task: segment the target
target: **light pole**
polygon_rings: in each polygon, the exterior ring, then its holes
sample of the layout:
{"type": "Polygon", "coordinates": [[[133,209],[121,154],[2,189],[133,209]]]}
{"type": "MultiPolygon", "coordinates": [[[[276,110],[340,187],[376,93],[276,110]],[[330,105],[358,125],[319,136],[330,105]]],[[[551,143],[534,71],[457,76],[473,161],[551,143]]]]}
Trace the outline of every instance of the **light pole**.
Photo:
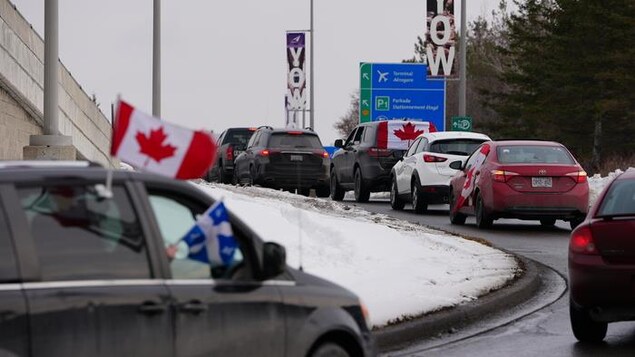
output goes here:
{"type": "Polygon", "coordinates": [[[44,135],[57,135],[59,130],[59,124],[58,103],[59,67],[58,62],[59,54],[58,41],[59,37],[58,22],[58,0],[45,0],[45,44],[44,79],[44,135]]]}
{"type": "Polygon", "coordinates": [[[311,35],[310,50],[310,103],[310,127],[315,131],[314,120],[315,109],[314,82],[314,44],[315,40],[314,29],[313,6],[314,1],[310,0],[310,31],[311,35]]]}
{"type": "Polygon", "coordinates": [[[459,94],[459,116],[466,116],[466,48],[466,39],[467,33],[466,22],[466,0],[461,0],[461,25],[460,44],[460,48],[459,50],[461,55],[459,73],[460,71],[459,94]]]}
{"type": "Polygon", "coordinates": [[[152,115],[157,118],[161,118],[161,27],[160,0],[153,0],[153,70],[152,105],[152,115]]]}

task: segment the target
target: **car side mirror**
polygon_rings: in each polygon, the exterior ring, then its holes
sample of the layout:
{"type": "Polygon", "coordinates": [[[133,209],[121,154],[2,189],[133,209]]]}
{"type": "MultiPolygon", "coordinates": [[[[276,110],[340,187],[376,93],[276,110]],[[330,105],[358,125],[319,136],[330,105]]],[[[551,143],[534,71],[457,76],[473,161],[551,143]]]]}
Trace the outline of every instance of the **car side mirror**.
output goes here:
{"type": "Polygon", "coordinates": [[[456,160],[458,161],[454,161],[449,164],[449,167],[456,170],[462,170],[463,168],[463,162],[460,160],[456,160]]]}
{"type": "Polygon", "coordinates": [[[264,280],[268,280],[281,274],[285,271],[286,265],[286,252],[285,248],[281,245],[273,242],[265,242],[263,246],[263,264],[264,280]]]}
{"type": "Polygon", "coordinates": [[[334,143],[334,146],[337,148],[342,148],[344,146],[343,141],[342,139],[336,139],[334,143]]]}

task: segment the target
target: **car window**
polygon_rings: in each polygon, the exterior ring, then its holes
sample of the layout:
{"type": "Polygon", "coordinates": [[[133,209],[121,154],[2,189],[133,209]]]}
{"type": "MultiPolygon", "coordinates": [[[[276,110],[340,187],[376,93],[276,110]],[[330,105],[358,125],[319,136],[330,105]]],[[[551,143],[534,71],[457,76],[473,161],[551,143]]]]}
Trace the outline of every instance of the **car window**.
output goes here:
{"type": "Polygon", "coordinates": [[[375,136],[374,134],[375,130],[372,130],[375,128],[368,126],[366,126],[364,131],[363,138],[363,142],[371,145],[375,143],[375,136]]]}
{"type": "Polygon", "coordinates": [[[498,162],[506,164],[533,163],[564,164],[571,165],[575,162],[565,148],[558,146],[536,145],[517,145],[513,146],[501,146],[497,148],[498,162]]]}
{"type": "Polygon", "coordinates": [[[248,143],[247,147],[254,147],[256,144],[261,134],[260,130],[259,132],[258,130],[250,139],[248,143]]]}
{"type": "Polygon", "coordinates": [[[471,154],[480,144],[487,140],[475,139],[448,139],[446,140],[439,140],[434,142],[430,144],[430,152],[446,154],[467,156],[471,154]]]}
{"type": "Polygon", "coordinates": [[[165,247],[176,244],[177,250],[175,258],[169,262],[173,279],[198,279],[221,278],[228,269],[239,264],[244,260],[240,246],[234,251],[230,266],[217,265],[205,263],[198,260],[189,258],[190,249],[186,243],[182,240],[185,236],[194,226],[200,215],[204,214],[207,208],[196,203],[175,197],[159,191],[150,191],[149,197],[151,205],[160,229],[165,247]]]}
{"type": "Polygon", "coordinates": [[[358,128],[358,129],[353,140],[353,144],[357,144],[361,143],[361,142],[365,128],[366,127],[362,126],[358,128]]]}
{"type": "Polygon", "coordinates": [[[417,153],[423,152],[426,148],[428,144],[428,140],[425,138],[421,138],[421,140],[415,151],[415,155],[417,153]]]}
{"type": "Polygon", "coordinates": [[[623,215],[635,215],[635,180],[620,180],[614,182],[609,189],[601,205],[597,215],[600,216],[623,215]]]}
{"type": "Polygon", "coordinates": [[[18,188],[21,205],[29,224],[42,271],[42,278],[47,281],[62,280],[129,279],[151,279],[151,271],[144,239],[137,215],[132,206],[129,195],[123,186],[116,185],[112,187],[113,199],[104,199],[97,195],[93,187],[89,185],[49,185],[43,186],[18,188]]]}
{"type": "Polygon", "coordinates": [[[253,132],[248,129],[233,129],[228,131],[224,139],[223,144],[228,143],[232,144],[238,147],[245,147],[250,140],[252,136],[253,132]]]}
{"type": "Polygon", "coordinates": [[[414,154],[416,151],[417,147],[421,141],[421,139],[419,138],[412,143],[407,152],[405,156],[409,157],[410,156],[414,155],[414,154]]]}
{"type": "Polygon", "coordinates": [[[323,147],[318,137],[318,136],[310,134],[300,134],[278,133],[273,133],[270,138],[267,147],[272,148],[305,148],[320,149],[323,147]]]}
{"type": "Polygon", "coordinates": [[[6,282],[15,281],[18,279],[18,275],[15,256],[8,225],[2,207],[0,207],[0,282],[6,282]]]}
{"type": "Polygon", "coordinates": [[[353,140],[358,129],[359,128],[355,128],[349,135],[345,142],[345,145],[343,146],[347,146],[352,145],[353,141],[353,140]]]}

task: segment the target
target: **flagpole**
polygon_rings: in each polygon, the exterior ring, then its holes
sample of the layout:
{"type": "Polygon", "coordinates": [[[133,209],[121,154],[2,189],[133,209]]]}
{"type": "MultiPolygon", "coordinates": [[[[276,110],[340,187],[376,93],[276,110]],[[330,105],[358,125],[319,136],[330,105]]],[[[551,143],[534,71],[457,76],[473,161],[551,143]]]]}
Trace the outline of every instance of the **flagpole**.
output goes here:
{"type": "Polygon", "coordinates": [[[314,81],[314,45],[315,39],[314,30],[314,26],[313,7],[314,1],[310,0],[310,31],[311,35],[310,50],[310,126],[312,130],[315,130],[314,119],[315,110],[314,81]]]}
{"type": "Polygon", "coordinates": [[[157,118],[161,118],[161,27],[161,21],[160,0],[154,0],[153,5],[153,83],[152,91],[153,95],[152,110],[152,115],[157,118]]]}

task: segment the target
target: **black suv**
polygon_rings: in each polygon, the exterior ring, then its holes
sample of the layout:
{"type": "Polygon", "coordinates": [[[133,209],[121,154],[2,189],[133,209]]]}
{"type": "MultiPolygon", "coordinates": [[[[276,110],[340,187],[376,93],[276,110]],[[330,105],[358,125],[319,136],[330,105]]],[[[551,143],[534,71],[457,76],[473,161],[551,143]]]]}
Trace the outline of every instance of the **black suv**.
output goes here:
{"type": "Polygon", "coordinates": [[[327,197],[329,193],[329,169],[330,159],[318,136],[314,131],[306,129],[275,129],[271,127],[261,127],[256,132],[248,144],[246,151],[235,160],[237,178],[240,183],[255,184],[267,187],[292,191],[296,189],[302,194],[308,195],[310,189],[315,189],[317,197],[327,197]]]}
{"type": "Polygon", "coordinates": [[[236,182],[234,175],[234,159],[244,151],[251,137],[257,128],[253,127],[248,128],[244,128],[230,128],[221,133],[217,141],[217,150],[215,162],[209,171],[206,179],[210,182],[232,183],[236,182]]]}
{"type": "MultiPolygon", "coordinates": [[[[391,183],[391,171],[396,162],[403,156],[407,148],[402,149],[390,149],[386,147],[384,138],[384,146],[379,142],[383,140],[378,135],[378,129],[381,124],[386,125],[385,121],[361,123],[350,133],[345,142],[340,139],[335,141],[335,146],[340,149],[334,153],[331,160],[330,177],[330,195],[333,200],[339,201],[343,199],[346,191],[353,190],[356,201],[361,202],[367,202],[371,192],[389,191],[391,183]]],[[[399,123],[408,126],[411,122],[399,121],[399,123]]]]}
{"type": "Polygon", "coordinates": [[[0,355],[33,356],[190,356],[194,355],[269,356],[325,356],[334,350],[343,356],[368,356],[375,352],[359,299],[349,291],[324,280],[286,266],[284,248],[278,244],[263,242],[251,228],[230,213],[229,220],[237,245],[232,265],[221,269],[179,256],[170,261],[165,247],[178,241],[193,225],[197,217],[213,204],[213,199],[189,183],[136,172],[114,171],[111,190],[105,189],[107,170],[78,163],[39,163],[37,168],[26,162],[0,163],[0,355]]]}

